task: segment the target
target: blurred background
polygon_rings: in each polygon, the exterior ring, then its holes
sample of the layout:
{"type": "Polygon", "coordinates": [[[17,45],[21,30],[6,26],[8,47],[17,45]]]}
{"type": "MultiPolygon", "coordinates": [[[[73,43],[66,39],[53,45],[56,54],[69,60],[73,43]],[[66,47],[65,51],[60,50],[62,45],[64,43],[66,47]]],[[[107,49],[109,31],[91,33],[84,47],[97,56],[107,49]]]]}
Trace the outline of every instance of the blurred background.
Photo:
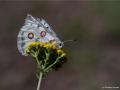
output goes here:
{"type": "Polygon", "coordinates": [[[30,57],[25,57],[21,55],[18,51],[17,46],[17,36],[20,29],[24,23],[24,18],[25,20],[27,14],[30,14],[35,17],[43,18],[51,25],[54,30],[58,35],[62,41],[70,39],[77,39],[77,42],[72,42],[66,43],[63,49],[67,53],[68,57],[68,62],[64,64],[62,68],[57,71],[53,71],[49,73],[47,77],[43,80],[41,90],[103,90],[102,86],[103,87],[119,87],[118,89],[111,88],[110,90],[120,90],[120,33],[120,3],[118,0],[114,1],[102,0],[104,1],[98,0],[85,0],[69,1],[65,0],[41,1],[13,1],[5,0],[0,2],[0,90],[36,90],[38,79],[37,81],[36,74],[36,64],[34,60],[30,57]]]}

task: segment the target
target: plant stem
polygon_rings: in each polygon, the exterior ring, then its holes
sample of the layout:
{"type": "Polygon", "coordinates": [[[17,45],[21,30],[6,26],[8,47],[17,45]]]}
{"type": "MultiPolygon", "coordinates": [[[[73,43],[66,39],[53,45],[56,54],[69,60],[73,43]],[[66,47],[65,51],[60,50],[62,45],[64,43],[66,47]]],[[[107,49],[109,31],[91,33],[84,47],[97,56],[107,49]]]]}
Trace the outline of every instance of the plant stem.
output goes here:
{"type": "Polygon", "coordinates": [[[40,72],[39,79],[37,87],[37,90],[40,90],[41,83],[43,74],[43,72],[40,72]]]}
{"type": "Polygon", "coordinates": [[[47,67],[44,71],[46,72],[48,70],[58,62],[61,57],[58,57],[55,62],[47,67]]]}

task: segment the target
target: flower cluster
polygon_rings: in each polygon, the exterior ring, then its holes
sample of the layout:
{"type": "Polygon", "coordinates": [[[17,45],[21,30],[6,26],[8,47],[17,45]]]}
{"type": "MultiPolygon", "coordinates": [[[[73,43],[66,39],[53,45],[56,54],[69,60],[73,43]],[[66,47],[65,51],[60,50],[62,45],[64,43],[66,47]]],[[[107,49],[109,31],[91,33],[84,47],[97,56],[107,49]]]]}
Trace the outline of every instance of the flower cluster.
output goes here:
{"type": "Polygon", "coordinates": [[[66,57],[66,53],[62,50],[57,48],[54,44],[49,43],[35,42],[31,42],[33,43],[29,44],[25,51],[27,55],[31,56],[37,61],[38,69],[46,73],[47,72],[52,69],[56,70],[60,67],[61,67],[64,62],[66,62],[67,58],[66,57]]]}

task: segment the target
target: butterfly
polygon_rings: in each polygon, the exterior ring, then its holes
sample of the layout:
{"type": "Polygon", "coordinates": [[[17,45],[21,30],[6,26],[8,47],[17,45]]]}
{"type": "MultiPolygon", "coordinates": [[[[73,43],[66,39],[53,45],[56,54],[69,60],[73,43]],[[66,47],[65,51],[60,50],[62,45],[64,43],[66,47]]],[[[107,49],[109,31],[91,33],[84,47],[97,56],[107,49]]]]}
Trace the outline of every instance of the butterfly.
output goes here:
{"type": "Polygon", "coordinates": [[[50,43],[54,43],[58,48],[62,48],[63,46],[63,42],[58,38],[56,34],[52,29],[50,26],[44,19],[34,18],[32,15],[28,14],[25,20],[25,22],[21,29],[20,30],[17,37],[17,45],[18,49],[21,54],[26,56],[25,49],[29,43],[33,42],[37,42],[50,43]]]}

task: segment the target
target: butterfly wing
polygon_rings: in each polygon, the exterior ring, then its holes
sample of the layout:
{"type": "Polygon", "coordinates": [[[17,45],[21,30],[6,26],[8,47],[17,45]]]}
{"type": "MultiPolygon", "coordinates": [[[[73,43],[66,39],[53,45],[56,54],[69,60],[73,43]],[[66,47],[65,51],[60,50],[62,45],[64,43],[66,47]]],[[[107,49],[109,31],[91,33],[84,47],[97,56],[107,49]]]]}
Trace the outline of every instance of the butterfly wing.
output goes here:
{"type": "Polygon", "coordinates": [[[17,45],[19,52],[23,55],[25,55],[25,49],[28,43],[33,42],[35,42],[37,38],[37,26],[39,22],[36,20],[35,19],[35,18],[30,15],[27,15],[26,20],[25,18],[25,23],[20,30],[19,35],[18,33],[17,45]]]}
{"type": "Polygon", "coordinates": [[[25,49],[29,43],[30,44],[32,42],[46,42],[50,43],[51,41],[53,41],[52,43],[55,43],[57,47],[58,46],[60,48],[58,45],[60,42],[61,44],[61,42],[49,25],[44,19],[40,20],[39,18],[35,19],[35,18],[28,14],[25,20],[25,23],[20,30],[19,34],[18,35],[17,45],[18,47],[19,52],[23,55],[27,55],[25,53],[25,49]]]}
{"type": "MultiPolygon", "coordinates": [[[[59,48],[59,44],[62,43],[61,41],[53,30],[47,22],[43,19],[39,22],[46,28],[46,29],[48,33],[52,35],[53,36],[55,40],[54,39],[54,43],[56,43],[59,48]]],[[[39,21],[39,20],[38,19],[38,21],[39,21]]]]}

